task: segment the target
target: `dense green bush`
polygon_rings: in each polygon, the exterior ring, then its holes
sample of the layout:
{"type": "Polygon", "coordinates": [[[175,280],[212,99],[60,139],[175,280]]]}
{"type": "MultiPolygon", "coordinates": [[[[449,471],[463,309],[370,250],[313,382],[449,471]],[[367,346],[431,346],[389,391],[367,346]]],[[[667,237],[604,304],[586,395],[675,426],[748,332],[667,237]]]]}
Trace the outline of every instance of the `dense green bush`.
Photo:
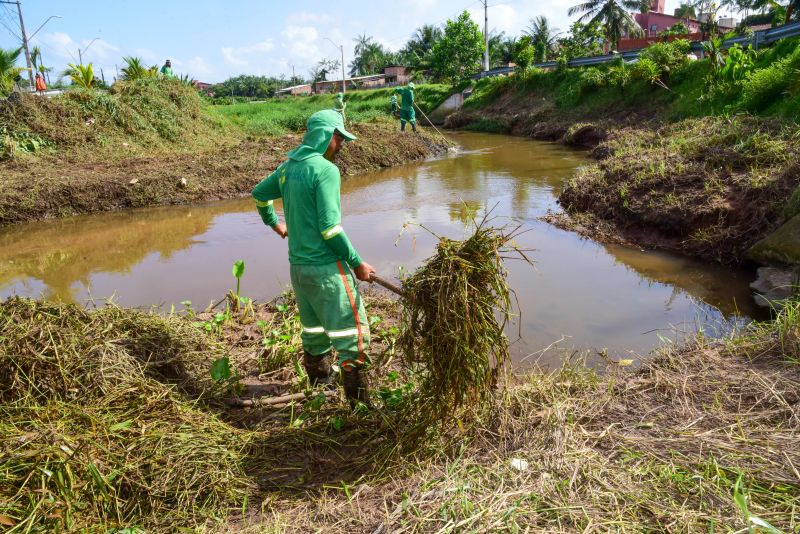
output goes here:
{"type": "Polygon", "coordinates": [[[741,107],[750,111],[762,111],[784,96],[784,93],[788,91],[797,76],[796,71],[800,66],[800,47],[791,55],[778,60],[765,68],[754,70],[742,83],[742,92],[741,107]]]}

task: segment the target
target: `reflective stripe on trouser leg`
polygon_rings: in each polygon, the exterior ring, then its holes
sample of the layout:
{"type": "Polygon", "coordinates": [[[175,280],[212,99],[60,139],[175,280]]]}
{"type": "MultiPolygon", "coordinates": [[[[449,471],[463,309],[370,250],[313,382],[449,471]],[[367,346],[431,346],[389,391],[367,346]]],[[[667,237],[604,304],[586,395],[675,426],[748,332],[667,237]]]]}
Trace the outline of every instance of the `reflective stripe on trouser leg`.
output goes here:
{"type": "Polygon", "coordinates": [[[292,281],[301,310],[301,320],[306,330],[303,334],[304,348],[308,349],[306,343],[313,344],[315,352],[311,354],[322,354],[322,338],[326,347],[332,345],[337,350],[340,366],[347,362],[345,368],[354,366],[366,361],[365,353],[369,346],[369,329],[365,311],[356,287],[354,278],[349,268],[344,264],[331,263],[323,265],[291,265],[292,281]],[[324,330],[324,335],[318,331],[321,326],[324,330]]]}

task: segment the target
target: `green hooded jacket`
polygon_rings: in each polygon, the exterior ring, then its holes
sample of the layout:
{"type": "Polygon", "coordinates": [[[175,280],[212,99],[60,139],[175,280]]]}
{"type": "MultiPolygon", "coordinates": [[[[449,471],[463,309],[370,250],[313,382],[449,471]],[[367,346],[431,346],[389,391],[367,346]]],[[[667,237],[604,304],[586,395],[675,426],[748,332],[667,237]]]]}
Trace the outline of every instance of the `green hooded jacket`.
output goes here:
{"type": "Polygon", "coordinates": [[[321,265],[343,260],[353,269],[363,262],[350,242],[341,225],[340,192],[341,179],[339,169],[323,157],[335,130],[349,141],[356,140],[355,136],[345,130],[341,113],[334,110],[324,110],[313,114],[308,120],[302,144],[288,153],[288,159],[255,187],[252,193],[258,210],[265,224],[272,227],[278,224],[278,219],[273,207],[273,201],[279,198],[283,200],[284,214],[289,235],[289,260],[292,265],[321,265]]]}
{"type": "Polygon", "coordinates": [[[401,109],[406,110],[414,110],[415,94],[414,87],[415,89],[414,83],[410,83],[403,87],[399,87],[394,90],[394,92],[401,95],[402,100],[401,109]]]}

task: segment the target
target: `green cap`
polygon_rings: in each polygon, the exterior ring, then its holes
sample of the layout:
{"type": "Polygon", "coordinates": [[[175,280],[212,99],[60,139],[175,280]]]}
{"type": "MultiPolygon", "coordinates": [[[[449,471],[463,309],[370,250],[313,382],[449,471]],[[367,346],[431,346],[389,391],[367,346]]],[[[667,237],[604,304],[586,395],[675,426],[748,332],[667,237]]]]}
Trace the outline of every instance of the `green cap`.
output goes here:
{"type": "Polygon", "coordinates": [[[298,161],[304,160],[314,156],[323,155],[327,149],[333,136],[334,131],[338,131],[347,141],[355,141],[357,137],[345,129],[342,114],[338,111],[330,109],[317,112],[311,115],[307,122],[307,130],[305,134],[301,145],[287,154],[289,158],[298,161]]]}

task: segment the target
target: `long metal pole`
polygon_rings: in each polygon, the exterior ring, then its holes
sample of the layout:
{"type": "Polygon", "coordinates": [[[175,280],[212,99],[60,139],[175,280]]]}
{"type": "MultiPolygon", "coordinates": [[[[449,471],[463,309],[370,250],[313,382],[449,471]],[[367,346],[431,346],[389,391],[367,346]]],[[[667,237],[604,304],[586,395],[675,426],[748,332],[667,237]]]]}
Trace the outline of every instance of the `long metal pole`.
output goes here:
{"type": "Polygon", "coordinates": [[[16,4],[18,12],[20,24],[21,36],[23,48],[25,53],[26,63],[28,71],[29,85],[31,91],[33,91],[35,86],[34,85],[32,62],[28,45],[28,40],[24,25],[24,21],[21,6],[21,2],[17,1],[16,2],[10,1],[5,1],[1,3],[12,4],[16,4]]]}
{"type": "Polygon", "coordinates": [[[343,97],[346,93],[346,82],[344,58],[344,51],[343,44],[339,46],[341,50],[342,72],[343,77],[342,84],[342,89],[343,97]]]}
{"type": "Polygon", "coordinates": [[[490,67],[489,62],[489,44],[488,21],[488,0],[484,0],[485,16],[484,34],[485,38],[484,66],[484,70],[488,71],[490,67]]]}

